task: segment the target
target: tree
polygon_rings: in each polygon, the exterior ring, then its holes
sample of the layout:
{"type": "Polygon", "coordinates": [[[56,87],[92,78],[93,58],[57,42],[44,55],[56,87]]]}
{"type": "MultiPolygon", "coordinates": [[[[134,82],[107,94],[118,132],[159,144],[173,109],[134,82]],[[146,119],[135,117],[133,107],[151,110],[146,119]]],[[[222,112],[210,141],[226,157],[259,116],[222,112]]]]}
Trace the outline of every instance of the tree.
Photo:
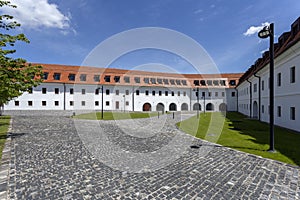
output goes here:
{"type": "MultiPolygon", "coordinates": [[[[15,59],[7,56],[16,52],[17,50],[11,49],[15,44],[18,41],[29,43],[29,41],[24,34],[12,35],[8,34],[9,31],[16,28],[20,26],[20,24],[13,20],[13,16],[5,14],[0,14],[0,27],[1,31],[0,36],[0,114],[1,116],[4,105],[9,101],[21,95],[25,92],[30,90],[41,82],[42,67],[29,64],[24,59],[20,58],[15,59]]],[[[0,0],[0,7],[7,6],[16,9],[16,6],[11,4],[10,1],[0,0]]]]}

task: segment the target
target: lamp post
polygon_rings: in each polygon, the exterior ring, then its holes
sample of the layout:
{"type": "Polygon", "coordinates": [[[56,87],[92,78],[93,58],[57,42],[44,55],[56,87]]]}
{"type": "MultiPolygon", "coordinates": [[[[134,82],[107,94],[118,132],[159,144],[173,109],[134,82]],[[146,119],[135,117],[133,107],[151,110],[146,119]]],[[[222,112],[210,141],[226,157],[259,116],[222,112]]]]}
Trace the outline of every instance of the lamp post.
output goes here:
{"type": "Polygon", "coordinates": [[[270,107],[270,123],[269,121],[270,129],[270,147],[268,151],[270,152],[274,152],[275,151],[274,144],[274,25],[272,22],[269,26],[265,26],[262,30],[258,32],[258,37],[263,39],[269,37],[270,39],[270,44],[269,48],[270,56],[270,71],[269,69],[270,83],[269,99],[270,107]]]}
{"type": "Polygon", "coordinates": [[[97,88],[99,91],[100,89],[102,94],[101,101],[101,119],[105,118],[103,116],[103,99],[104,101],[103,94],[103,85],[100,85],[102,86],[97,88]]]}
{"type": "Polygon", "coordinates": [[[198,86],[195,90],[194,88],[193,91],[196,91],[197,101],[197,120],[199,117],[199,106],[200,108],[199,103],[199,90],[198,86]]]}
{"type": "Polygon", "coordinates": [[[205,98],[205,92],[203,92],[202,95],[203,100],[204,102],[203,101],[204,105],[203,109],[204,111],[204,116],[206,111],[205,98]]]}

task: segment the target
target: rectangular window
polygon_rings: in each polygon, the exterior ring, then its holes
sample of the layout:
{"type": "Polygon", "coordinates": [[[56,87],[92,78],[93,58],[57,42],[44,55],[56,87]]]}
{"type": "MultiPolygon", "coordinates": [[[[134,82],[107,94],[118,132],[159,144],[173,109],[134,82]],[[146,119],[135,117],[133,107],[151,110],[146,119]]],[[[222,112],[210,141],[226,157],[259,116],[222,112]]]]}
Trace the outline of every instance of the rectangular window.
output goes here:
{"type": "Polygon", "coordinates": [[[99,82],[100,80],[100,75],[94,75],[94,80],[95,82],[99,82]]]}
{"type": "Polygon", "coordinates": [[[59,106],[59,101],[55,101],[54,104],[55,106],[59,106]]]}
{"type": "Polygon", "coordinates": [[[215,92],[215,97],[218,97],[218,92],[215,92]]]}
{"type": "Polygon", "coordinates": [[[114,76],[114,79],[115,83],[119,83],[120,81],[120,76],[114,76]]]}
{"type": "Polygon", "coordinates": [[[81,74],[80,77],[80,81],[86,81],[86,74],[81,74]]]}
{"type": "Polygon", "coordinates": [[[208,96],[211,97],[211,92],[208,92],[208,96]]]}
{"type": "Polygon", "coordinates": [[[257,91],[257,83],[255,83],[254,86],[254,87],[253,89],[255,94],[257,91]]]}
{"type": "Polygon", "coordinates": [[[109,95],[110,94],[110,90],[108,89],[106,89],[106,95],[109,95]]]}
{"type": "Polygon", "coordinates": [[[171,85],[175,85],[175,80],[174,79],[170,79],[170,81],[171,85]]]}
{"type": "Polygon", "coordinates": [[[74,74],[69,74],[68,78],[70,82],[71,81],[75,81],[75,79],[76,75],[74,74]]]}
{"type": "Polygon", "coordinates": [[[221,86],[225,86],[226,85],[226,81],[224,80],[220,80],[220,84],[221,86]]]}
{"type": "Polygon", "coordinates": [[[165,96],[168,96],[168,91],[165,91],[165,96]]]}
{"type": "Polygon", "coordinates": [[[186,96],[186,92],[184,90],[183,95],[184,96],[186,96]]]}
{"type": "Polygon", "coordinates": [[[29,88],[28,91],[29,94],[32,94],[33,92],[33,88],[29,88]]]}
{"type": "Polygon", "coordinates": [[[119,90],[116,90],[115,93],[117,95],[119,95],[119,90]]]}
{"type": "Polygon", "coordinates": [[[296,66],[290,68],[290,83],[295,83],[296,76],[295,67],[296,66]]]}
{"type": "Polygon", "coordinates": [[[154,97],[155,95],[155,91],[153,89],[152,94],[154,97]]]}
{"type": "Polygon", "coordinates": [[[95,106],[99,106],[99,101],[95,101],[95,106]]]}
{"type": "Polygon", "coordinates": [[[263,79],[261,85],[262,83],[261,88],[262,92],[264,89],[264,81],[263,79]]]}
{"type": "Polygon", "coordinates": [[[264,105],[262,105],[262,113],[264,113],[264,105]]]}
{"type": "Polygon", "coordinates": [[[49,73],[48,72],[44,72],[42,78],[43,80],[47,80],[48,78],[49,73]]]}
{"type": "Polygon", "coordinates": [[[291,120],[295,120],[296,116],[295,117],[296,112],[295,111],[295,107],[290,107],[290,118],[291,120]]]}
{"type": "Polygon", "coordinates": [[[176,84],[179,85],[181,85],[181,81],[180,80],[176,80],[176,84]]]}
{"type": "Polygon", "coordinates": [[[277,106],[277,116],[280,117],[281,117],[281,106],[277,106]]]}
{"type": "Polygon", "coordinates": [[[212,86],[212,80],[207,80],[207,85],[212,86]]]}
{"type": "Polygon", "coordinates": [[[161,78],[157,78],[157,80],[158,84],[162,84],[162,79],[161,78]]]}
{"type": "Polygon", "coordinates": [[[217,80],[213,80],[213,85],[218,86],[219,85],[219,81],[217,80]]]}
{"type": "Polygon", "coordinates": [[[110,82],[110,76],[105,76],[104,78],[105,82],[110,82]]]}
{"type": "Polygon", "coordinates": [[[53,77],[55,81],[56,80],[60,80],[60,78],[61,74],[59,73],[54,73],[53,77]]]}
{"type": "Polygon", "coordinates": [[[95,89],[95,95],[99,95],[99,89],[95,89]]]}
{"type": "Polygon", "coordinates": [[[59,94],[59,88],[55,88],[55,94],[59,94]]]}
{"type": "Polygon", "coordinates": [[[198,97],[198,91],[195,92],[196,97],[198,97]]]}
{"type": "Polygon", "coordinates": [[[33,106],[33,101],[28,101],[28,106],[33,106]]]}
{"type": "Polygon", "coordinates": [[[125,93],[127,95],[129,95],[129,90],[126,90],[125,93]]]}
{"type": "Polygon", "coordinates": [[[137,83],[140,83],[140,77],[134,77],[134,81],[137,83]]]}
{"type": "Polygon", "coordinates": [[[178,96],[180,96],[180,91],[178,91],[178,96]]]}
{"type": "Polygon", "coordinates": [[[130,83],[130,77],[126,76],[124,78],[125,83],[130,83]]]}
{"type": "Polygon", "coordinates": [[[140,91],[138,90],[136,90],[136,95],[139,95],[140,91]]]}
{"type": "Polygon", "coordinates": [[[42,106],[46,106],[47,105],[46,101],[42,101],[42,106]]]}
{"type": "Polygon", "coordinates": [[[74,101],[69,101],[69,105],[72,106],[74,105],[74,101]]]}
{"type": "Polygon", "coordinates": [[[281,85],[281,73],[278,73],[277,76],[277,86],[280,87],[281,85]]]}
{"type": "Polygon", "coordinates": [[[231,96],[234,97],[235,97],[235,92],[232,92],[231,96]]]}
{"type": "Polygon", "coordinates": [[[202,92],[202,97],[205,97],[205,92],[202,92]]]}
{"type": "Polygon", "coordinates": [[[225,97],[225,92],[222,92],[222,97],[225,97]]]}
{"type": "Polygon", "coordinates": [[[82,95],[84,95],[86,94],[86,90],[84,89],[82,89],[82,93],[81,91],[82,95]]]}
{"type": "Polygon", "coordinates": [[[109,100],[108,102],[107,100],[105,103],[106,106],[109,106],[110,104],[109,100]]]}
{"type": "Polygon", "coordinates": [[[47,88],[42,88],[42,94],[46,94],[47,92],[47,88]]]}
{"type": "Polygon", "coordinates": [[[194,80],[194,84],[195,86],[199,86],[199,82],[200,84],[199,80],[194,80]]]}
{"type": "Polygon", "coordinates": [[[81,101],[81,106],[85,106],[86,101],[85,103],[85,101],[81,101]]]}
{"type": "Polygon", "coordinates": [[[181,80],[182,84],[183,85],[187,85],[187,84],[186,80],[181,80]]]}
{"type": "Polygon", "coordinates": [[[147,89],[145,92],[146,97],[147,96],[149,95],[149,91],[147,89]]]}
{"type": "Polygon", "coordinates": [[[14,104],[15,102],[15,106],[19,106],[20,102],[19,104],[19,101],[15,101],[14,104]]]}
{"type": "Polygon", "coordinates": [[[129,106],[129,101],[126,101],[126,106],[129,106]]]}
{"type": "Polygon", "coordinates": [[[173,92],[172,90],[171,95],[174,96],[174,91],[173,92]]]}
{"type": "Polygon", "coordinates": [[[70,88],[69,92],[72,96],[74,93],[74,89],[72,88],[70,88]]]}
{"type": "Polygon", "coordinates": [[[162,91],[159,91],[159,96],[162,96],[162,91]]]}

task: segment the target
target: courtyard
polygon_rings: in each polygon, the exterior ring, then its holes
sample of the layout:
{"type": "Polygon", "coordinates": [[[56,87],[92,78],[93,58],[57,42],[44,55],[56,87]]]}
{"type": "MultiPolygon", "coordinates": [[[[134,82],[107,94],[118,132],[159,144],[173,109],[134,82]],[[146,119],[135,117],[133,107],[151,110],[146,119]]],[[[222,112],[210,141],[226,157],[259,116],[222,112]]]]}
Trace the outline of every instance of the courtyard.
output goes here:
{"type": "Polygon", "coordinates": [[[300,199],[300,183],[298,167],[263,158],[197,139],[177,129],[175,123],[189,118],[192,114],[176,114],[174,120],[171,114],[158,117],[112,121],[105,121],[73,119],[66,115],[48,113],[48,116],[34,115],[25,117],[20,114],[12,115],[12,122],[9,163],[6,171],[2,168],[1,174],[8,173],[7,183],[1,185],[2,197],[6,195],[8,199],[249,199],[300,199]],[[189,148],[193,145],[197,145],[201,148],[189,148]]]}

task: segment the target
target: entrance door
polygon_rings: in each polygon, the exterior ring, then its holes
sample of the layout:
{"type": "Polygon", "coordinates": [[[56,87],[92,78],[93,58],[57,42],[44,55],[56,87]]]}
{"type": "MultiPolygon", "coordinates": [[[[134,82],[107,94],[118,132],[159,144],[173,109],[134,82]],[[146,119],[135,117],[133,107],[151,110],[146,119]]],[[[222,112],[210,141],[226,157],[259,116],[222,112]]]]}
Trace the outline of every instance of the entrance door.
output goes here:
{"type": "Polygon", "coordinates": [[[119,108],[119,101],[116,101],[115,104],[117,111],[119,108]]]}

